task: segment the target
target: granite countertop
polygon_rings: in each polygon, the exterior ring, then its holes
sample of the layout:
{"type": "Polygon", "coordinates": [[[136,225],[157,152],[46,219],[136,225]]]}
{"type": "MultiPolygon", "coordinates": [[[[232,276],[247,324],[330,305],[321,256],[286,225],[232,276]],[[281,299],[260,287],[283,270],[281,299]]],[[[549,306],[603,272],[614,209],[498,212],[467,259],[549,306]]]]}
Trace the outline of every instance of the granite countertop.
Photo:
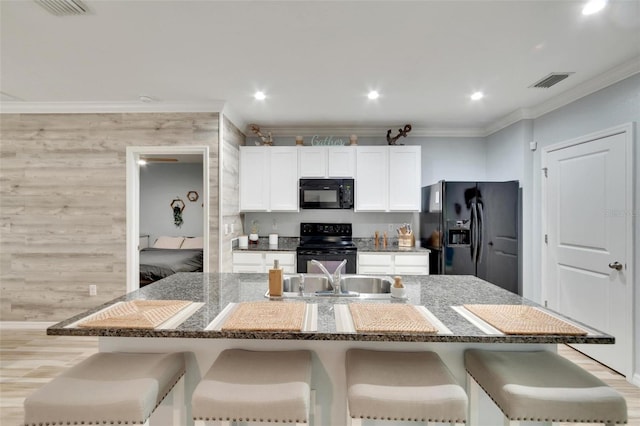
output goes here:
{"type": "Polygon", "coordinates": [[[414,253],[429,253],[430,250],[420,247],[398,247],[398,240],[394,238],[389,239],[386,247],[383,246],[381,237],[379,240],[379,245],[376,247],[374,238],[354,238],[353,240],[356,245],[359,252],[394,252],[407,253],[405,252],[414,253]]]}
{"type": "MultiPolygon", "coordinates": [[[[245,332],[209,331],[205,329],[229,303],[267,300],[264,295],[268,287],[268,274],[196,273],[179,273],[68,319],[48,328],[47,335],[103,336],[165,338],[216,338],[369,341],[442,342],[518,343],[614,343],[614,338],[604,333],[585,336],[534,335],[493,335],[483,332],[451,308],[465,304],[488,304],[535,305],[534,303],[473,276],[403,276],[409,300],[404,301],[393,299],[365,300],[372,303],[405,303],[426,306],[453,334],[415,334],[355,333],[337,331],[333,305],[364,301],[356,298],[339,298],[311,296],[304,299],[307,303],[317,303],[318,317],[318,331],[294,332],[245,332]],[[175,329],[159,330],[147,330],[124,328],[64,328],[68,325],[117,302],[140,299],[151,300],[186,300],[205,303],[202,307],[175,329]]],[[[301,299],[284,299],[293,302],[301,299]]]]}
{"type": "MultiPolygon", "coordinates": [[[[397,239],[390,239],[387,247],[383,247],[382,239],[380,239],[378,247],[376,247],[373,238],[354,238],[353,241],[359,252],[397,252],[408,253],[430,253],[429,249],[418,247],[399,247],[397,239]]],[[[233,251],[295,251],[299,244],[299,238],[295,237],[279,237],[277,245],[269,245],[267,237],[260,237],[257,244],[251,244],[246,248],[239,248],[236,241],[234,242],[233,251]]]]}
{"type": "Polygon", "coordinates": [[[270,245],[267,237],[259,237],[257,244],[250,243],[247,248],[240,248],[237,243],[238,240],[234,241],[233,250],[236,251],[291,251],[295,252],[297,247],[299,244],[299,238],[293,237],[278,237],[278,245],[270,245]]]}

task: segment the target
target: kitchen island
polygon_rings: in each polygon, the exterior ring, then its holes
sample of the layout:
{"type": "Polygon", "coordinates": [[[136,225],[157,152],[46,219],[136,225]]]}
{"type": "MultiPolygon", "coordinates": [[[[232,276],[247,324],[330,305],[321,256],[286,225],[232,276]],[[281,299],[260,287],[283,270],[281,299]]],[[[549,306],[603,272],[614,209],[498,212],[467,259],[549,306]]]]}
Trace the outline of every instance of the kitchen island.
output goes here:
{"type": "MultiPolygon", "coordinates": [[[[416,351],[430,350],[438,353],[460,383],[464,385],[463,351],[469,347],[514,350],[555,350],[557,344],[566,343],[612,344],[613,337],[563,317],[589,331],[587,335],[561,335],[547,334],[525,335],[507,335],[486,330],[473,323],[454,308],[469,304],[536,305],[526,299],[472,276],[403,276],[408,299],[400,300],[386,298],[364,299],[349,297],[319,297],[312,295],[302,298],[284,299],[293,302],[304,301],[314,306],[317,315],[312,328],[304,331],[271,332],[267,331],[226,331],[210,326],[233,305],[241,302],[264,301],[268,283],[267,274],[223,274],[179,273],[52,326],[46,332],[51,335],[99,336],[99,351],[132,351],[137,352],[188,351],[194,354],[189,364],[186,383],[188,396],[221,351],[228,348],[242,348],[256,350],[270,350],[307,349],[313,351],[312,387],[316,390],[313,425],[344,425],[347,413],[344,377],[344,355],[347,349],[355,347],[371,349],[416,351]],[[336,320],[342,306],[356,302],[391,304],[409,304],[424,307],[436,318],[442,327],[438,333],[393,333],[344,331],[336,320]],[[115,303],[133,300],[183,300],[203,304],[179,325],[171,328],[139,329],[124,327],[102,328],[81,328],[74,326],[78,321],[115,303]]],[[[488,399],[480,407],[483,420],[488,425],[501,423],[499,415],[488,399]]]]}

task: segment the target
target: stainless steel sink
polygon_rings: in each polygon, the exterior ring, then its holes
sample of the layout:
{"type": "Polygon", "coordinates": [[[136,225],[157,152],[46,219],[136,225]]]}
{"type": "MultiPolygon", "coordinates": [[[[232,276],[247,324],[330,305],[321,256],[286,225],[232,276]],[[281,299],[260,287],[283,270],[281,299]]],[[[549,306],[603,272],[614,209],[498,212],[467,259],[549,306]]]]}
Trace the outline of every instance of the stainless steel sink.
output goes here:
{"type": "MultiPolygon", "coordinates": [[[[335,294],[331,285],[327,277],[322,274],[304,274],[304,281],[303,292],[300,294],[300,288],[301,274],[285,275],[283,281],[283,293],[282,297],[289,298],[312,297],[346,297],[369,298],[386,298],[390,296],[390,288],[393,281],[391,277],[383,276],[351,275],[347,274],[341,277],[341,294],[335,294]]],[[[268,291],[264,296],[269,297],[268,291]]]]}
{"type": "MultiPolygon", "coordinates": [[[[321,291],[330,291],[332,288],[327,277],[322,274],[304,274],[304,293],[313,293],[321,291]]],[[[283,292],[299,292],[300,275],[285,275],[283,281],[283,292]]]]}
{"type": "Polygon", "coordinates": [[[380,276],[354,275],[344,275],[341,280],[341,286],[342,290],[368,294],[390,294],[390,288],[393,282],[392,277],[380,276]]]}

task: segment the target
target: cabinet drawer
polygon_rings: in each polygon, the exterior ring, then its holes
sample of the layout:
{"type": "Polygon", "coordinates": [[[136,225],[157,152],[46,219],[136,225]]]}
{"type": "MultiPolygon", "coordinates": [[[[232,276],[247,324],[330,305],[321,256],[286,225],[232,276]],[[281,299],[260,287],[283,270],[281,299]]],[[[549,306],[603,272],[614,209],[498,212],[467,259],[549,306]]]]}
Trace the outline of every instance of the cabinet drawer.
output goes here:
{"type": "Polygon", "coordinates": [[[362,265],[358,265],[358,274],[389,274],[393,273],[392,270],[391,266],[383,266],[385,265],[380,266],[362,265]]]}
{"type": "Polygon", "coordinates": [[[262,265],[242,265],[234,264],[233,267],[233,272],[236,273],[264,273],[262,265]]]}
{"type": "Polygon", "coordinates": [[[359,265],[371,265],[375,266],[377,265],[390,267],[392,262],[392,258],[390,254],[358,254],[358,261],[359,265]]]}
{"type": "Polygon", "coordinates": [[[280,264],[284,267],[284,265],[295,265],[296,255],[295,253],[283,252],[277,253],[267,253],[265,256],[265,265],[267,268],[271,268],[275,259],[278,259],[280,264]]]}
{"type": "Polygon", "coordinates": [[[395,265],[400,265],[421,266],[428,266],[428,255],[416,254],[395,254],[395,265]]]}
{"type": "Polygon", "coordinates": [[[395,273],[400,275],[404,274],[411,275],[428,275],[428,267],[426,266],[400,266],[396,265],[394,274],[395,273]]]}
{"type": "Polygon", "coordinates": [[[263,260],[262,262],[263,254],[261,253],[253,253],[237,252],[233,254],[233,264],[243,264],[258,265],[262,266],[263,260]]]}

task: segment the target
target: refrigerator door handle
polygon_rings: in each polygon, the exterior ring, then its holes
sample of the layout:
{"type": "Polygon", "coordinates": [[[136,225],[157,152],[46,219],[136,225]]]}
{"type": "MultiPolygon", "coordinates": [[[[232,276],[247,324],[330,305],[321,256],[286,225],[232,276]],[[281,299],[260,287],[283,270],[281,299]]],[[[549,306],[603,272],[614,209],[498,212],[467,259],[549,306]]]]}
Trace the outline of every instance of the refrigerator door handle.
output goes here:
{"type": "Polygon", "coordinates": [[[478,223],[476,204],[472,202],[471,207],[471,225],[470,223],[471,230],[470,253],[473,264],[475,264],[477,259],[477,253],[478,223]]]}
{"type": "Polygon", "coordinates": [[[477,252],[477,263],[481,263],[482,261],[483,248],[484,238],[484,219],[483,208],[482,204],[478,203],[477,205],[478,217],[478,229],[477,252]]]}

